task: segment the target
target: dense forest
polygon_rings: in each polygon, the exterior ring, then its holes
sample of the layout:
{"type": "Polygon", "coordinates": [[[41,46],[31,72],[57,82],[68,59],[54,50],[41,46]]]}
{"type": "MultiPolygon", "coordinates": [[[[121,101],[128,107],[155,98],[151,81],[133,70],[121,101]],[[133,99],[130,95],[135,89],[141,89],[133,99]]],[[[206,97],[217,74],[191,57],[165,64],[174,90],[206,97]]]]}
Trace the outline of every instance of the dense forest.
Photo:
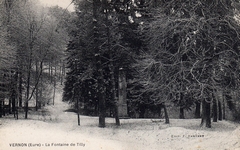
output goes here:
{"type": "Polygon", "coordinates": [[[166,123],[170,123],[169,118],[176,113],[180,119],[189,118],[201,118],[201,126],[211,127],[211,121],[216,122],[223,119],[231,119],[240,122],[240,103],[239,99],[240,69],[239,11],[240,7],[238,0],[214,0],[210,1],[204,0],[156,0],[152,1],[144,0],[73,0],[75,7],[75,13],[59,7],[43,7],[37,1],[29,0],[4,0],[0,5],[0,30],[1,34],[0,39],[0,103],[1,110],[0,117],[3,117],[6,112],[12,114],[17,118],[22,109],[28,119],[28,111],[32,107],[37,111],[46,105],[54,105],[54,96],[49,91],[55,92],[56,84],[64,85],[63,101],[71,103],[78,115],[84,115],[99,116],[99,127],[105,127],[105,117],[115,117],[116,125],[120,125],[120,118],[141,118],[164,117],[166,123]],[[33,101],[34,106],[29,107],[29,102],[33,101]]]}

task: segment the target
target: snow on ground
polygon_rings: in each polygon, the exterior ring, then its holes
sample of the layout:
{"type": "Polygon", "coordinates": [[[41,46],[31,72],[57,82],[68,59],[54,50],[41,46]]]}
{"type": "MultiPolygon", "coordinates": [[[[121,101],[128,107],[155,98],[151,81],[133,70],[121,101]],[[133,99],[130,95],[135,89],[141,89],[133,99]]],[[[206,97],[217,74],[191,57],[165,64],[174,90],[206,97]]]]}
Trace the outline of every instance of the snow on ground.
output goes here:
{"type": "Polygon", "coordinates": [[[174,119],[170,119],[170,124],[165,124],[164,120],[140,119],[121,119],[121,126],[119,127],[114,125],[115,118],[106,118],[106,128],[98,128],[98,118],[96,117],[80,116],[81,120],[81,126],[77,126],[77,115],[72,112],[64,112],[69,108],[68,104],[61,101],[61,90],[56,95],[55,105],[49,105],[43,109],[49,112],[41,111],[36,113],[30,112],[29,119],[25,120],[22,114],[19,116],[19,120],[15,120],[12,116],[1,118],[0,123],[0,150],[47,150],[51,149],[58,150],[138,150],[240,150],[240,129],[239,124],[226,121],[222,121],[217,123],[212,123],[212,129],[199,128],[200,120],[198,119],[188,119],[184,120],[174,119]]]}

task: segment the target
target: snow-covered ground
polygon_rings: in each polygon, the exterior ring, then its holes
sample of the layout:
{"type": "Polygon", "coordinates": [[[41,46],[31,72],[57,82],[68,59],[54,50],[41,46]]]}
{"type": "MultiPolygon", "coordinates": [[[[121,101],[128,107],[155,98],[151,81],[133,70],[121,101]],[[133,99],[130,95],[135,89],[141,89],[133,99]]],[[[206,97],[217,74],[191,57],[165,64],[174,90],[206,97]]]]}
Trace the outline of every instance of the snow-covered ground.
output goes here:
{"type": "Polygon", "coordinates": [[[0,123],[0,150],[53,150],[113,150],[240,150],[240,129],[239,124],[226,121],[222,121],[217,123],[212,123],[213,128],[209,129],[199,127],[200,121],[199,119],[190,119],[186,120],[170,119],[170,125],[165,124],[163,120],[139,119],[122,119],[120,128],[114,125],[114,118],[106,118],[106,128],[98,128],[98,118],[96,117],[80,116],[81,120],[81,126],[77,126],[77,114],[70,112],[64,112],[69,108],[68,104],[61,101],[61,91],[57,91],[55,105],[48,105],[45,109],[49,111],[48,113],[40,112],[33,114],[29,114],[29,119],[25,120],[22,114],[19,116],[19,120],[15,120],[12,116],[1,118],[0,123]]]}

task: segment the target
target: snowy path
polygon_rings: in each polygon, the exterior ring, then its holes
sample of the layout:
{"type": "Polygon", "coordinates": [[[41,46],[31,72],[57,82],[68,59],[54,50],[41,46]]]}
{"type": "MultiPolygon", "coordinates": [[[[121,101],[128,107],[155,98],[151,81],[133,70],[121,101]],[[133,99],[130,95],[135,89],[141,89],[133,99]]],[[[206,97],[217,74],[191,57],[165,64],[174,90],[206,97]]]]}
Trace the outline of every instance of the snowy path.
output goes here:
{"type": "Polygon", "coordinates": [[[224,121],[217,123],[213,123],[213,129],[203,129],[199,128],[200,121],[196,119],[183,120],[173,119],[170,120],[171,124],[167,125],[162,122],[153,122],[148,119],[131,119],[121,120],[121,126],[117,128],[114,124],[114,118],[106,118],[106,128],[98,128],[98,117],[93,117],[81,116],[81,126],[77,126],[77,114],[70,112],[64,112],[69,108],[68,104],[61,101],[61,92],[60,89],[56,95],[55,105],[50,105],[45,108],[50,112],[46,116],[36,115],[29,115],[30,119],[26,120],[21,115],[19,120],[14,120],[12,117],[8,119],[4,118],[0,120],[1,125],[0,126],[0,150],[53,150],[113,150],[240,150],[240,131],[239,124],[224,121]],[[11,143],[21,144],[19,145],[15,145],[11,143]]]}
{"type": "Polygon", "coordinates": [[[100,135],[91,134],[97,130],[106,130],[97,128],[97,117],[90,118],[92,117],[81,116],[81,122],[83,122],[81,126],[77,126],[77,114],[70,112],[64,112],[69,108],[68,104],[61,101],[61,92],[56,93],[56,98],[55,105],[50,105],[45,108],[51,112],[43,115],[43,117],[41,113],[35,116],[36,117],[28,115],[30,119],[26,120],[21,118],[24,116],[19,116],[19,120],[16,120],[12,117],[7,119],[3,118],[0,122],[1,123],[0,130],[0,150],[7,150],[11,149],[15,150],[26,150],[30,149],[39,150],[45,149],[64,150],[86,149],[87,150],[107,149],[112,150],[116,149],[117,150],[128,149],[124,144],[111,140],[105,139],[101,139],[100,135]],[[91,128],[93,129],[91,132],[91,128]]]}

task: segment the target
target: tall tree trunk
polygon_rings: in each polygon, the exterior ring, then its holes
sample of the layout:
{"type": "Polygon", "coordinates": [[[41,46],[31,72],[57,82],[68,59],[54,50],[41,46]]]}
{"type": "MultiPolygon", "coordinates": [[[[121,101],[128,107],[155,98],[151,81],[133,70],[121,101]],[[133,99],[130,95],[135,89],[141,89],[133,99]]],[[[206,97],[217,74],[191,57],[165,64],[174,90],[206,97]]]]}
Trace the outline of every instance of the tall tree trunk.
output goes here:
{"type": "Polygon", "coordinates": [[[76,103],[75,103],[77,106],[76,106],[77,107],[77,118],[78,118],[78,126],[80,126],[80,114],[79,114],[79,99],[81,94],[76,92],[77,87],[74,87],[74,90],[73,91],[74,93],[73,93],[73,100],[75,102],[75,99],[76,99],[76,103]],[[77,94],[77,97],[76,97],[76,94],[77,94]],[[77,99],[76,98],[77,98],[77,99]]]}
{"type": "MultiPolygon", "coordinates": [[[[40,110],[43,102],[44,104],[43,99],[43,75],[41,75],[39,79],[39,98],[38,103],[38,107],[40,110]]],[[[40,71],[42,74],[43,70],[43,61],[41,66],[41,63],[40,66],[40,71]]]]}
{"type": "Polygon", "coordinates": [[[164,109],[165,119],[165,123],[168,124],[170,123],[169,118],[167,111],[167,109],[165,103],[162,104],[162,105],[164,109]]]}
{"type": "MultiPolygon", "coordinates": [[[[103,84],[103,80],[101,76],[98,80],[98,86],[99,94],[98,92],[99,104],[99,127],[105,127],[105,118],[106,112],[105,97],[105,88],[103,86],[104,82],[103,84]]],[[[102,74],[101,75],[102,77],[102,74]]]]}
{"type": "Polygon", "coordinates": [[[7,115],[5,113],[5,109],[4,105],[5,107],[4,100],[3,98],[2,105],[2,112],[3,116],[7,115]]]}
{"type": "Polygon", "coordinates": [[[218,101],[218,110],[219,114],[218,112],[219,116],[218,114],[218,120],[220,120],[220,122],[223,118],[222,109],[222,105],[219,99],[218,101]]]}
{"type": "MultiPolygon", "coordinates": [[[[19,73],[19,77],[18,90],[18,97],[19,103],[19,107],[22,107],[22,87],[23,89],[22,85],[23,83],[22,79],[23,81],[22,77],[23,79],[22,74],[22,70],[20,70],[19,73]]],[[[20,66],[20,68],[21,68],[21,67],[20,66]]]]}
{"type": "Polygon", "coordinates": [[[9,99],[8,108],[8,113],[11,114],[12,114],[12,108],[13,94],[14,96],[13,91],[14,91],[13,88],[14,88],[13,85],[12,76],[12,72],[10,75],[10,80],[12,80],[8,83],[10,86],[10,91],[9,91],[11,95],[10,95],[9,99]]]}
{"type": "Polygon", "coordinates": [[[195,118],[201,118],[201,113],[200,106],[201,108],[201,103],[197,101],[195,104],[196,104],[195,114],[195,118]]]}
{"type": "Polygon", "coordinates": [[[27,79],[27,85],[26,90],[27,90],[26,94],[25,105],[25,119],[29,118],[28,117],[28,104],[30,93],[30,83],[31,75],[31,71],[32,57],[31,59],[32,55],[31,53],[30,55],[29,62],[28,66],[29,64],[28,68],[27,79]]]}
{"type": "Polygon", "coordinates": [[[29,62],[28,66],[29,64],[28,68],[27,79],[27,85],[26,89],[27,87],[26,91],[27,90],[26,94],[26,98],[24,104],[25,102],[25,119],[29,118],[28,117],[28,104],[30,93],[30,85],[31,71],[32,57],[31,59],[32,55],[30,53],[30,58],[29,62]]]}
{"type": "Polygon", "coordinates": [[[80,127],[80,112],[79,103],[80,99],[82,96],[81,92],[79,93],[78,94],[78,100],[77,98],[78,104],[78,124],[80,127]]]}
{"type": "Polygon", "coordinates": [[[181,71],[181,79],[180,86],[180,90],[179,95],[180,93],[179,97],[180,95],[180,111],[179,118],[181,119],[185,119],[184,114],[184,110],[183,106],[181,106],[183,102],[184,97],[183,94],[183,75],[184,77],[183,68],[183,55],[181,58],[181,64],[180,62],[181,67],[180,65],[181,71]]]}
{"type": "Polygon", "coordinates": [[[17,90],[17,86],[18,78],[18,73],[17,71],[14,75],[13,83],[12,86],[13,86],[12,89],[13,90],[12,93],[12,111],[14,114],[14,116],[15,118],[16,106],[17,90]]]}
{"type": "Polygon", "coordinates": [[[56,84],[57,76],[56,71],[57,67],[56,69],[56,64],[55,62],[54,72],[54,76],[53,80],[54,84],[53,82],[54,86],[53,89],[54,87],[53,92],[53,106],[55,102],[55,99],[56,88],[56,84]]]}
{"type": "Polygon", "coordinates": [[[127,92],[126,94],[127,86],[126,77],[126,73],[124,69],[125,68],[119,68],[118,79],[118,103],[119,103],[118,107],[119,111],[119,116],[122,117],[128,117],[127,99],[127,92]]]}
{"type": "Polygon", "coordinates": [[[217,122],[218,118],[218,108],[217,104],[218,106],[217,101],[214,95],[214,94],[212,94],[213,102],[212,108],[213,106],[212,110],[213,108],[213,122],[217,122]]]}
{"type": "Polygon", "coordinates": [[[79,107],[79,98],[78,96],[77,103],[77,110],[78,122],[78,126],[80,126],[80,120],[79,107]]]}
{"type": "Polygon", "coordinates": [[[225,108],[225,104],[226,100],[224,92],[222,95],[223,103],[222,105],[223,109],[222,107],[223,111],[223,119],[226,119],[225,114],[226,113],[225,108]]]}
{"type": "Polygon", "coordinates": [[[97,61],[98,77],[98,91],[99,107],[99,127],[105,127],[105,119],[106,111],[105,96],[105,89],[103,79],[103,75],[101,67],[101,61],[100,59],[102,58],[97,58],[101,56],[98,55],[96,59],[99,61],[97,61]]]}
{"type": "Polygon", "coordinates": [[[35,110],[38,111],[39,105],[39,85],[38,87],[37,85],[35,94],[36,96],[36,103],[35,110]]]}
{"type": "Polygon", "coordinates": [[[4,98],[1,98],[0,96],[0,118],[2,118],[4,109],[3,108],[3,104],[4,98]]]}
{"type": "Polygon", "coordinates": [[[30,23],[29,34],[30,39],[29,48],[28,65],[27,70],[28,68],[27,73],[27,85],[26,90],[27,90],[26,94],[25,105],[25,119],[29,118],[28,117],[28,105],[30,94],[30,86],[31,74],[33,54],[33,47],[34,37],[33,39],[34,24],[32,23],[30,23]]]}
{"type": "Polygon", "coordinates": [[[100,52],[99,47],[99,38],[98,27],[98,23],[97,10],[99,6],[99,1],[97,0],[93,0],[93,17],[94,35],[94,42],[95,60],[96,67],[97,79],[98,93],[99,111],[99,127],[105,127],[105,114],[106,110],[105,101],[105,89],[103,79],[103,72],[102,68],[100,52]]]}
{"type": "Polygon", "coordinates": [[[116,124],[118,127],[120,124],[119,115],[118,110],[118,106],[116,92],[116,87],[114,73],[114,68],[112,63],[114,62],[111,62],[111,73],[110,71],[111,76],[112,90],[112,97],[114,105],[115,112],[114,110],[115,114],[115,118],[116,124]]]}
{"type": "Polygon", "coordinates": [[[13,99],[9,98],[8,111],[9,114],[12,114],[12,104],[11,106],[12,102],[12,100],[13,99]]]}
{"type": "MultiPolygon", "coordinates": [[[[106,11],[105,17],[107,32],[107,37],[108,41],[107,42],[108,46],[108,50],[110,53],[110,68],[111,82],[112,88],[111,86],[112,94],[112,98],[114,105],[115,109],[114,107],[116,125],[119,126],[120,126],[119,112],[118,107],[116,92],[116,88],[115,79],[114,72],[115,70],[113,62],[113,53],[114,53],[111,49],[110,40],[111,36],[110,38],[110,31],[108,21],[108,11],[106,11]]],[[[106,2],[105,3],[106,5],[106,2]]]]}
{"type": "Polygon", "coordinates": [[[41,109],[42,103],[44,103],[43,100],[43,83],[42,79],[43,81],[42,77],[43,78],[41,75],[40,80],[40,85],[39,98],[38,108],[41,109]]]}
{"type": "Polygon", "coordinates": [[[207,102],[205,98],[202,102],[202,118],[201,125],[202,127],[205,123],[205,125],[207,128],[211,128],[211,115],[210,117],[211,113],[211,106],[209,102],[210,101],[208,97],[208,101],[207,102]]]}
{"type": "MultiPolygon", "coordinates": [[[[36,103],[35,108],[36,112],[38,109],[38,105],[39,101],[38,103],[39,99],[39,96],[38,98],[39,94],[39,90],[38,87],[39,87],[37,84],[35,93],[36,97],[36,103]]],[[[36,59],[35,65],[36,69],[35,80],[35,85],[38,79],[39,70],[38,69],[38,62],[36,59]]]]}
{"type": "Polygon", "coordinates": [[[29,118],[28,117],[28,101],[26,99],[25,104],[25,119],[29,118]]]}

